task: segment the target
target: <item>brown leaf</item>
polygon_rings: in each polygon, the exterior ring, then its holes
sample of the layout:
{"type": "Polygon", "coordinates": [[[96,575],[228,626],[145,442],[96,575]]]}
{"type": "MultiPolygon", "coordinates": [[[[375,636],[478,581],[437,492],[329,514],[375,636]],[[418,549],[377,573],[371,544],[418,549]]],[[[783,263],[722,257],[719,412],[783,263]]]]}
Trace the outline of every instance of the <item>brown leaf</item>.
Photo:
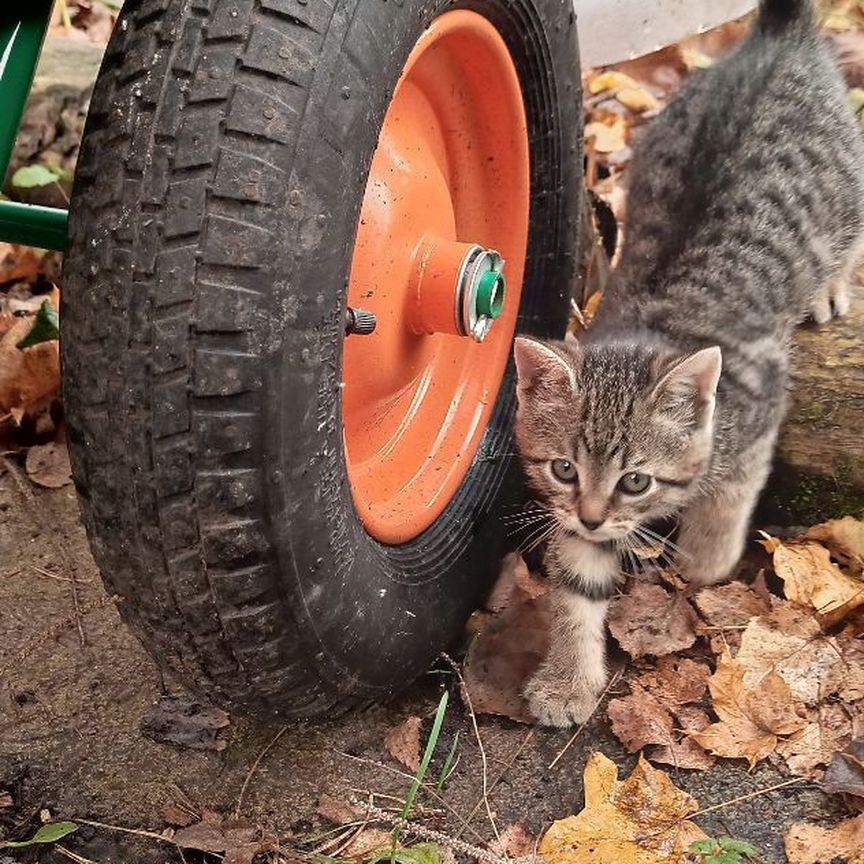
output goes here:
{"type": "Polygon", "coordinates": [[[589,758],[584,775],[585,807],[579,814],[555,822],[543,837],[539,851],[548,864],[571,864],[575,861],[589,861],[593,864],[669,864],[683,860],[690,845],[706,835],[687,817],[698,810],[698,803],[688,794],[675,787],[666,774],[654,768],[642,756],[631,775],[623,781],[618,780],[616,765],[601,753],[595,753],[589,758]]]}
{"type": "Polygon", "coordinates": [[[21,281],[27,281],[34,280],[42,270],[42,259],[35,250],[29,247],[0,242],[0,285],[21,281]]]}
{"type": "Polygon", "coordinates": [[[541,596],[548,592],[548,585],[532,576],[521,555],[517,553],[510,553],[503,559],[499,576],[485,605],[486,609],[492,612],[499,613],[524,600],[541,596]]]}
{"type": "Polygon", "coordinates": [[[185,828],[196,822],[197,817],[184,808],[174,804],[168,804],[162,808],[161,813],[162,818],[166,824],[175,827],[185,828]]]}
{"type": "Polygon", "coordinates": [[[381,829],[367,828],[357,833],[340,852],[340,857],[355,860],[365,861],[373,857],[375,852],[379,852],[392,847],[392,833],[381,829]]]}
{"type": "Polygon", "coordinates": [[[12,796],[6,790],[0,789],[0,810],[9,808],[15,805],[12,796]]]}
{"type": "Polygon", "coordinates": [[[329,822],[339,826],[362,820],[364,816],[363,810],[352,804],[347,803],[327,793],[322,793],[319,798],[317,809],[318,815],[329,822]]]}
{"type": "Polygon", "coordinates": [[[646,755],[653,762],[671,765],[678,769],[701,770],[707,770],[714,766],[716,759],[691,738],[687,737],[668,745],[652,747],[646,755]]]}
{"type": "Polygon", "coordinates": [[[690,736],[701,746],[718,756],[746,759],[751,767],[774,751],[780,735],[792,734],[804,727],[805,721],[798,716],[788,685],[775,673],[769,673],[760,680],[758,688],[751,690],[745,687],[745,669],[727,653],[721,657],[716,671],[709,681],[714,710],[720,721],[690,736]]]}
{"type": "Polygon", "coordinates": [[[675,712],[683,705],[701,700],[706,691],[711,672],[707,665],[690,659],[673,656],[665,656],[658,661],[656,668],[643,673],[633,680],[632,685],[649,692],[659,701],[675,712]]]}
{"type": "Polygon", "coordinates": [[[790,544],[778,543],[773,552],[773,565],[776,573],[784,581],[784,593],[789,600],[812,608],[830,625],[839,622],[858,606],[864,604],[864,584],[843,574],[831,560],[828,550],[822,545],[811,542],[790,544]]]}
{"type": "Polygon", "coordinates": [[[515,824],[509,826],[500,833],[500,839],[495,839],[489,842],[488,846],[491,851],[502,857],[514,859],[520,859],[532,857],[537,849],[537,838],[527,830],[527,823],[523,820],[515,824]]]}
{"type": "Polygon", "coordinates": [[[219,736],[219,731],[230,724],[229,714],[212,705],[202,703],[188,696],[163,696],[148,709],[141,721],[140,728],[143,735],[155,741],[191,749],[222,751],[227,745],[227,741],[219,736]]]}
{"type": "Polygon", "coordinates": [[[703,629],[709,633],[721,631],[726,644],[733,648],[740,642],[740,628],[744,628],[752,617],[762,615],[769,611],[769,604],[750,587],[740,582],[731,582],[726,584],[705,588],[697,592],[694,598],[695,606],[707,626],[703,629]]]}
{"type": "Polygon", "coordinates": [[[841,752],[834,753],[830,765],[825,773],[822,788],[829,793],[845,795],[848,803],[859,811],[864,811],[864,738],[858,738],[853,741],[841,752]]]}
{"type": "Polygon", "coordinates": [[[784,604],[767,617],[752,619],[743,633],[736,661],[744,670],[744,683],[747,688],[754,689],[767,673],[776,672],[789,685],[793,698],[798,702],[815,705],[836,692],[842,685],[844,662],[835,640],[822,636],[817,624],[800,609],[796,610],[791,604],[784,604]],[[783,631],[776,628],[776,623],[783,627],[783,631]]]}
{"type": "Polygon", "coordinates": [[[864,815],[845,821],[830,829],[804,823],[794,824],[787,834],[785,840],[785,851],[790,864],[838,864],[841,860],[849,864],[864,864],[864,815]]]}
{"type": "Polygon", "coordinates": [[[614,733],[630,753],[637,752],[649,744],[671,744],[674,740],[672,715],[660,701],[642,689],[636,688],[631,695],[609,701],[607,712],[614,733]]]}
{"type": "Polygon", "coordinates": [[[834,46],[838,63],[849,87],[864,87],[864,33],[857,29],[843,32],[834,32],[830,34],[830,39],[834,46]]]}
{"type": "Polygon", "coordinates": [[[524,723],[536,723],[522,694],[526,682],[539,666],[548,651],[550,615],[547,598],[541,597],[520,602],[492,620],[471,643],[464,665],[464,681],[475,711],[482,714],[497,714],[524,723]]]}
{"type": "Polygon", "coordinates": [[[17,345],[29,332],[32,326],[32,318],[26,317],[19,319],[0,339],[0,419],[11,414],[19,425],[25,414],[35,414],[49,406],[52,399],[59,395],[60,377],[59,343],[55,341],[45,342],[23,350],[18,349],[17,345]]]}
{"type": "Polygon", "coordinates": [[[688,648],[693,645],[696,639],[695,626],[697,622],[695,613],[683,595],[677,592],[669,593],[658,585],[635,582],[628,593],[614,601],[610,609],[608,623],[610,631],[625,651],[635,658],[651,655],[661,656],[688,648]]]}
{"type": "Polygon", "coordinates": [[[829,763],[836,752],[848,744],[852,737],[852,722],[843,704],[827,703],[809,712],[807,725],[792,736],[778,743],[776,751],[785,761],[788,768],[792,774],[812,780],[821,780],[824,769],[829,763]]]}
{"type": "Polygon", "coordinates": [[[56,443],[52,442],[44,445],[34,445],[28,451],[25,464],[25,470],[31,481],[40,486],[48,488],[60,488],[72,483],[71,468],[67,447],[64,443],[56,443]]]}
{"type": "Polygon", "coordinates": [[[220,853],[225,851],[227,843],[221,826],[202,821],[179,829],[174,836],[174,841],[176,845],[185,849],[194,849],[206,852],[220,853]]]}
{"type": "MultiPolygon", "coordinates": [[[[864,522],[847,515],[846,517],[814,526],[807,531],[803,538],[818,541],[830,551],[831,555],[840,561],[841,565],[849,569],[851,575],[860,576],[864,570],[864,522]]],[[[863,38],[864,34],[857,34],[863,38]]]]}
{"type": "Polygon", "coordinates": [[[388,732],[385,739],[385,746],[389,754],[395,759],[413,772],[417,772],[420,768],[421,758],[421,737],[422,721],[420,717],[411,716],[388,732]]]}

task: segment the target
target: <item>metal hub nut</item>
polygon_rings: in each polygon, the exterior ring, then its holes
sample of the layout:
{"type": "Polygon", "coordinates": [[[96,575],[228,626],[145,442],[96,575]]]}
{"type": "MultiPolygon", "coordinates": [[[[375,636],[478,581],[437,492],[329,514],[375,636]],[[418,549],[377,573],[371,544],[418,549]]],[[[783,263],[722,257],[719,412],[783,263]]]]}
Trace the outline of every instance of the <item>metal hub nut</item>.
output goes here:
{"type": "Polygon", "coordinates": [[[495,321],[503,312],[506,296],[506,283],[503,274],[504,260],[497,251],[484,249],[476,245],[466,256],[460,274],[456,295],[456,317],[460,332],[478,342],[484,341],[495,321]]]}

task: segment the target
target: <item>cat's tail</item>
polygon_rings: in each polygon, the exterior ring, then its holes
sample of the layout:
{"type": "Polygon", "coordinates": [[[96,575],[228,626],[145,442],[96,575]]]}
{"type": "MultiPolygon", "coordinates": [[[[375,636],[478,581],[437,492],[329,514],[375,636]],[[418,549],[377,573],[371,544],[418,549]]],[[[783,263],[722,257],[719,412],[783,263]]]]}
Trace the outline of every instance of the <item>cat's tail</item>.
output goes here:
{"type": "Polygon", "coordinates": [[[792,31],[801,33],[812,32],[815,26],[815,16],[813,4],[813,0],[760,0],[757,27],[764,32],[773,33],[792,31]]]}

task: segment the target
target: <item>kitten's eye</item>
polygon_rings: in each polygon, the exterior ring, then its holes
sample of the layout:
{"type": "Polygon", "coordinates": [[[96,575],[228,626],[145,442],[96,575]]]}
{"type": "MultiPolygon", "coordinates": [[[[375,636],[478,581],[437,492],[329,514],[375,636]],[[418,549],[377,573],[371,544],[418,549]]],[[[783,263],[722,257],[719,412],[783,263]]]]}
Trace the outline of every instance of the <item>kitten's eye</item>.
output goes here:
{"type": "Polygon", "coordinates": [[[639,472],[629,472],[621,477],[617,485],[618,490],[624,494],[633,495],[637,495],[643,493],[650,487],[652,480],[651,475],[639,472]]]}
{"type": "Polygon", "coordinates": [[[568,460],[564,459],[557,459],[552,461],[551,466],[554,476],[559,480],[566,483],[571,483],[575,482],[577,475],[576,466],[568,460]]]}

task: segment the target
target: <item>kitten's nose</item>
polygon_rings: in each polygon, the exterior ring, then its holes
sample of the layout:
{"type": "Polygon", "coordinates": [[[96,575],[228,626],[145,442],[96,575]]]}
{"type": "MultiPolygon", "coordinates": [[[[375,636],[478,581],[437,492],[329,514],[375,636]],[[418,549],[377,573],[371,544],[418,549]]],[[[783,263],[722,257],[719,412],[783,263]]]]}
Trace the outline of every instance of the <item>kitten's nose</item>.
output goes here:
{"type": "Polygon", "coordinates": [[[589,520],[582,518],[581,521],[583,525],[586,529],[590,531],[594,531],[602,525],[604,520],[594,521],[596,520],[589,520]]]}

